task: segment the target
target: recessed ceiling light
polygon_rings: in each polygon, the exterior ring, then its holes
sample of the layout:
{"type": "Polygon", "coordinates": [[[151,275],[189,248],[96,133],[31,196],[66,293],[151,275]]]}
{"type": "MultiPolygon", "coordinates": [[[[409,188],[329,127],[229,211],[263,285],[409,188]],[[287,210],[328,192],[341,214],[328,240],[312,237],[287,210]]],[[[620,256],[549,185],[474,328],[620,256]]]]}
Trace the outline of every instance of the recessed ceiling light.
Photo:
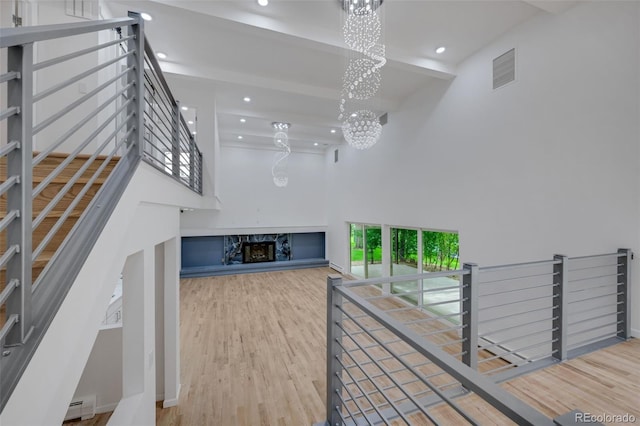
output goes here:
{"type": "Polygon", "coordinates": [[[436,53],[439,54],[443,53],[443,52],[447,49],[443,46],[436,48],[436,53]]]}
{"type": "Polygon", "coordinates": [[[189,124],[191,125],[195,123],[191,120],[189,120],[188,123],[189,124]]]}
{"type": "Polygon", "coordinates": [[[330,133],[331,132],[332,133],[336,133],[336,129],[331,129],[330,133]]]}
{"type": "Polygon", "coordinates": [[[239,135],[237,138],[240,140],[244,139],[243,138],[243,136],[239,135]]]}
{"type": "Polygon", "coordinates": [[[245,118],[241,118],[240,121],[241,123],[245,123],[246,121],[246,119],[245,118]]]}
{"type": "Polygon", "coordinates": [[[195,135],[198,133],[195,131],[193,131],[192,134],[195,135]]]}
{"type": "Polygon", "coordinates": [[[167,57],[167,55],[165,53],[161,52],[157,52],[156,55],[159,59],[166,59],[167,57]]]}
{"type": "Polygon", "coordinates": [[[258,0],[258,4],[261,6],[267,6],[269,2],[267,1],[269,0],[258,0]]]}
{"type": "Polygon", "coordinates": [[[151,21],[153,19],[151,15],[147,13],[144,12],[139,15],[143,18],[143,20],[147,21],[151,21]]]}
{"type": "Polygon", "coordinates": [[[243,98],[244,102],[250,102],[251,100],[251,98],[249,97],[245,97],[243,98]]]}
{"type": "Polygon", "coordinates": [[[188,109],[188,107],[187,106],[183,106],[180,108],[184,111],[187,111],[188,109]]]}
{"type": "Polygon", "coordinates": [[[314,146],[318,146],[319,145],[316,141],[314,144],[314,146]]]}

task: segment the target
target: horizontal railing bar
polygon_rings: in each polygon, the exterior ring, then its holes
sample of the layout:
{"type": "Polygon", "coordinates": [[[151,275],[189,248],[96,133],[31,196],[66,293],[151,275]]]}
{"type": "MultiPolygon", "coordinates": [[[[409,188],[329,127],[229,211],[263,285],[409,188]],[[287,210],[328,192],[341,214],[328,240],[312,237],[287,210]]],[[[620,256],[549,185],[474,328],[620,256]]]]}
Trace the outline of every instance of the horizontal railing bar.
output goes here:
{"type": "Polygon", "coordinates": [[[0,196],[1,196],[15,185],[19,183],[20,179],[19,175],[14,175],[9,177],[6,181],[1,184],[0,185],[0,196]]]}
{"type": "Polygon", "coordinates": [[[582,268],[568,269],[568,272],[572,273],[573,272],[595,269],[610,267],[616,267],[620,265],[621,264],[618,263],[614,264],[599,265],[584,267],[582,268]]]}
{"type": "Polygon", "coordinates": [[[613,293],[608,293],[603,295],[599,295],[591,297],[578,300],[571,300],[567,303],[570,305],[572,304],[584,302],[589,300],[593,300],[601,298],[607,297],[624,294],[624,292],[615,292],[613,293]]]}
{"type": "Polygon", "coordinates": [[[614,277],[624,275],[623,273],[615,273],[613,274],[609,274],[598,276],[589,277],[573,279],[574,280],[568,280],[569,283],[592,280],[596,279],[614,277]]]}
{"type": "Polygon", "coordinates": [[[14,255],[20,252],[20,246],[16,244],[11,246],[4,252],[0,258],[0,268],[3,268],[11,259],[14,255]]]}
{"type": "Polygon", "coordinates": [[[33,103],[37,102],[52,94],[57,92],[80,80],[97,72],[132,55],[135,52],[131,51],[105,62],[100,64],[69,79],[51,87],[33,96],[33,103]]]}
{"type": "MultiPolygon", "coordinates": [[[[400,416],[403,416],[402,412],[396,407],[392,404],[390,400],[387,396],[380,388],[378,384],[374,380],[370,380],[371,384],[379,390],[381,395],[400,416]]],[[[352,362],[356,364],[360,370],[365,376],[369,376],[367,372],[361,367],[359,362],[348,352],[346,352],[352,362]]],[[[377,407],[360,386],[357,383],[356,385],[362,393],[372,406],[377,407]]],[[[352,381],[356,381],[350,371],[345,369],[344,371],[348,374],[352,381]]],[[[376,408],[376,411],[381,418],[385,419],[381,412],[376,408]]],[[[340,347],[344,349],[344,348],[341,342],[336,341],[340,347]]],[[[339,364],[343,363],[338,359],[339,364]]],[[[365,351],[364,354],[368,355],[365,351]]],[[[379,368],[377,364],[375,366],[379,368]]]]}
{"type": "Polygon", "coordinates": [[[166,104],[164,100],[160,97],[156,98],[156,93],[153,89],[148,82],[145,82],[145,87],[147,94],[150,98],[146,100],[147,105],[149,105],[151,110],[156,111],[162,114],[168,122],[173,122],[172,106],[166,104]]]}
{"type": "MultiPolygon", "coordinates": [[[[350,417],[354,422],[357,426],[357,420],[347,404],[348,400],[344,400],[340,392],[337,392],[338,397],[347,411],[350,417]]],[[[342,385],[345,389],[345,390],[349,395],[356,406],[369,425],[373,426],[374,424],[369,420],[367,416],[359,406],[355,399],[353,397],[351,393],[346,386],[342,385]]],[[[339,414],[344,424],[346,424],[346,420],[340,411],[338,411],[338,415],[339,414]]]]}
{"type": "MultiPolygon", "coordinates": [[[[52,124],[71,111],[97,94],[104,89],[118,80],[134,67],[130,67],[118,75],[112,78],[65,107],[60,109],[60,111],[44,120],[33,128],[33,134],[35,135],[45,128],[52,124]]],[[[121,90],[117,95],[118,96],[124,92],[121,90]]],[[[130,87],[131,83],[126,87],[130,87]]],[[[116,97],[112,97],[113,100],[116,97]]]]}
{"type": "MultiPolygon", "coordinates": [[[[128,84],[106,101],[102,103],[99,107],[91,112],[70,129],[62,135],[52,144],[33,158],[33,168],[47,157],[52,152],[93,118],[110,105],[115,100],[126,92],[129,88],[133,86],[133,82],[128,84]]],[[[127,71],[132,69],[131,67],[127,71]]]]}
{"type": "MultiPolygon", "coordinates": [[[[58,230],[71,214],[81,200],[112,159],[115,154],[128,136],[135,130],[132,127],[102,163],[83,187],[81,191],[75,197],[64,212],[52,227],[33,253],[32,258],[35,261],[38,257],[42,253],[58,230]]],[[[132,112],[111,134],[85,163],[92,163],[98,155],[120,131],[136,113],[132,112]]]]}
{"type": "MultiPolygon", "coordinates": [[[[151,105],[148,112],[146,108],[145,108],[144,112],[147,117],[149,117],[149,122],[154,124],[161,123],[163,126],[171,136],[167,139],[172,139],[173,138],[171,126],[167,123],[172,123],[172,118],[168,118],[162,110],[161,108],[155,108],[151,105]],[[151,114],[151,113],[158,115],[156,120],[151,114]],[[164,119],[160,116],[159,111],[164,117],[164,119]]],[[[166,135],[165,131],[162,133],[166,135]]]]}
{"type": "Polygon", "coordinates": [[[559,264],[562,262],[554,259],[549,259],[551,260],[546,260],[529,262],[513,264],[492,266],[486,267],[480,267],[478,268],[480,272],[491,272],[507,270],[528,267],[550,265],[548,266],[559,264]]]}
{"type": "Polygon", "coordinates": [[[77,147],[44,179],[33,189],[32,196],[34,198],[38,196],[42,191],[47,186],[69,165],[82,150],[106,128],[132,101],[132,98],[123,103],[121,107],[108,118],[93,132],[77,147]]]}
{"type": "MultiPolygon", "coordinates": [[[[492,280],[484,281],[481,279],[479,280],[479,284],[484,285],[489,285],[497,283],[505,282],[509,282],[522,279],[541,277],[552,277],[559,274],[558,272],[550,272],[546,273],[536,274],[525,275],[514,277],[510,277],[492,280]]],[[[548,286],[554,285],[553,283],[549,283],[548,286]]]]}
{"type": "Polygon", "coordinates": [[[0,113],[0,121],[4,120],[5,119],[14,115],[18,115],[20,112],[20,108],[16,106],[13,106],[1,112],[0,113]]]}
{"type": "Polygon", "coordinates": [[[379,284],[414,281],[459,275],[466,275],[470,273],[468,270],[453,270],[451,271],[442,271],[411,275],[402,275],[387,277],[368,279],[362,280],[344,281],[342,286],[348,288],[362,286],[379,284]]]}
{"type": "Polygon", "coordinates": [[[556,309],[559,305],[552,305],[554,306],[532,309],[534,310],[525,311],[521,311],[516,313],[494,318],[482,320],[477,321],[481,324],[493,321],[500,320],[512,317],[540,311],[552,309],[556,309]]]}
{"type": "Polygon", "coordinates": [[[10,28],[4,28],[0,29],[0,47],[3,48],[13,46],[26,44],[40,41],[60,38],[89,33],[131,25],[137,23],[137,19],[131,18],[117,18],[119,19],[96,20],[85,22],[58,24],[28,27],[10,28]]]}
{"type": "Polygon", "coordinates": [[[419,324],[417,323],[436,321],[445,318],[464,315],[467,311],[462,311],[464,312],[457,313],[440,315],[436,317],[432,317],[423,319],[414,320],[406,322],[403,322],[403,324],[408,325],[419,324]]]}
{"type": "Polygon", "coordinates": [[[608,333],[581,341],[573,343],[570,345],[568,345],[567,349],[573,349],[595,342],[602,340],[606,339],[604,338],[616,337],[620,330],[618,330],[608,333]]]}
{"type": "MultiPolygon", "coordinates": [[[[443,301],[430,303],[421,305],[422,308],[432,306],[442,305],[444,304],[457,303],[461,302],[465,299],[451,299],[443,301]]],[[[389,311],[384,311],[387,312],[389,311]]]]}
{"type": "Polygon", "coordinates": [[[569,314],[571,316],[577,315],[589,312],[591,312],[597,309],[601,309],[613,307],[617,308],[618,305],[626,303],[623,301],[618,301],[618,302],[605,305],[600,305],[596,307],[592,307],[590,308],[577,311],[570,311],[569,314]]]}
{"type": "Polygon", "coordinates": [[[12,211],[8,212],[2,220],[0,220],[0,232],[4,231],[7,226],[15,219],[19,217],[20,217],[20,211],[18,210],[10,210],[12,211]]]}
{"type": "Polygon", "coordinates": [[[156,58],[152,48],[148,40],[145,37],[145,42],[144,49],[145,57],[149,62],[151,66],[150,68],[154,73],[159,82],[162,89],[170,96],[170,100],[173,106],[176,102],[169,86],[165,79],[160,66],[156,58]]]}
{"type": "Polygon", "coordinates": [[[13,140],[12,141],[1,147],[0,148],[0,157],[5,156],[9,153],[16,149],[19,149],[21,145],[19,141],[13,140]]]}
{"type": "Polygon", "coordinates": [[[402,297],[403,295],[418,294],[422,294],[431,292],[435,292],[454,289],[462,289],[462,286],[453,286],[440,288],[428,289],[420,291],[421,290],[403,292],[399,292],[390,294],[387,294],[380,296],[365,297],[365,300],[371,301],[372,300],[376,300],[388,298],[398,297],[402,297]]]}
{"type": "Polygon", "coordinates": [[[626,253],[619,253],[615,252],[617,253],[611,253],[595,255],[584,256],[574,257],[569,257],[568,260],[571,261],[577,261],[582,260],[599,258],[606,257],[621,257],[626,256],[626,253]]]}
{"type": "Polygon", "coordinates": [[[533,324],[543,322],[556,320],[559,317],[556,316],[548,318],[532,321],[527,323],[515,325],[516,326],[505,327],[498,330],[494,330],[480,335],[479,333],[478,337],[481,338],[486,337],[494,334],[503,332],[509,330],[515,329],[520,327],[529,326],[533,324]]]}
{"type": "Polygon", "coordinates": [[[622,323],[623,321],[620,320],[595,327],[592,327],[585,330],[578,331],[572,332],[568,332],[566,335],[570,337],[575,336],[586,333],[596,330],[604,328],[609,327],[622,323]]]}
{"type": "Polygon", "coordinates": [[[20,79],[21,76],[19,72],[14,71],[10,71],[10,72],[3,73],[0,77],[0,84],[9,81],[16,79],[20,79]]]}
{"type": "Polygon", "coordinates": [[[552,333],[558,330],[558,326],[553,328],[539,331],[527,334],[515,336],[504,340],[486,345],[478,345],[478,350],[485,350],[494,347],[504,345],[505,343],[519,340],[533,336],[541,334],[545,334],[552,333]]]}
{"type": "Polygon", "coordinates": [[[574,294],[582,292],[600,288],[604,288],[608,287],[617,286],[621,285],[621,283],[615,282],[610,282],[610,283],[595,285],[597,286],[587,287],[582,287],[574,290],[570,290],[568,294],[574,294]]]}
{"type": "Polygon", "coordinates": [[[558,285],[559,284],[555,284],[551,283],[552,284],[546,284],[533,286],[529,287],[514,289],[505,290],[497,292],[484,294],[480,294],[477,296],[482,297],[486,297],[498,295],[503,294],[513,293],[516,292],[542,288],[551,287],[558,285]]]}
{"type": "Polygon", "coordinates": [[[525,300],[512,301],[505,303],[488,306],[484,306],[480,308],[479,307],[479,311],[482,311],[499,307],[511,305],[521,303],[526,303],[537,300],[552,299],[559,297],[559,295],[555,294],[557,295],[549,295],[541,296],[533,298],[529,298],[525,300]]]}
{"type": "MultiPolygon", "coordinates": [[[[380,339],[373,335],[369,334],[371,338],[381,344],[388,353],[395,356],[397,361],[401,363],[408,370],[418,378],[437,395],[453,409],[470,422],[475,424],[474,419],[470,416],[457,404],[445,395],[427,380],[422,377],[422,373],[418,372],[407,362],[396,355],[394,351],[389,348],[382,345],[380,339]]],[[[425,415],[431,419],[431,417],[422,407],[419,402],[413,400],[413,397],[410,397],[412,400],[425,415]]],[[[352,303],[358,305],[353,298],[348,295],[343,294],[343,296],[351,300],[352,303]]],[[[364,330],[367,330],[358,321],[352,319],[358,326],[364,330]]],[[[362,306],[358,306],[363,312],[367,312],[366,307],[362,306]]],[[[397,385],[396,381],[392,377],[388,377],[392,382],[397,385]]],[[[377,318],[371,317],[380,323],[384,323],[377,318]]],[[[349,313],[342,311],[346,316],[350,317],[349,313]]],[[[404,389],[400,388],[401,391],[409,396],[404,389]]],[[[359,346],[355,339],[352,339],[355,344],[359,346]]],[[[364,353],[369,357],[372,357],[366,352],[364,353]]],[[[437,362],[434,358],[432,361],[437,362]]],[[[363,302],[368,304],[368,302],[364,301],[363,302]]],[[[345,334],[349,335],[346,331],[345,334]]],[[[342,328],[340,324],[338,326],[342,328]]],[[[412,349],[417,350],[417,348],[412,349]]]]}
{"type": "Polygon", "coordinates": [[[452,345],[454,344],[458,344],[462,343],[466,341],[466,339],[460,339],[456,340],[441,344],[437,344],[436,346],[440,348],[452,345]]]}
{"type": "Polygon", "coordinates": [[[609,317],[623,313],[623,311],[618,311],[614,312],[611,312],[593,317],[586,318],[578,321],[568,322],[568,326],[573,326],[577,324],[579,324],[604,318],[609,317]]]}
{"type": "MultiPolygon", "coordinates": [[[[358,383],[354,383],[356,387],[357,387],[361,394],[360,396],[356,397],[350,391],[340,375],[336,374],[338,379],[353,401],[360,412],[364,415],[366,419],[369,424],[373,424],[369,419],[366,413],[368,411],[376,411],[382,420],[384,417],[378,410],[372,400],[370,400],[369,395],[360,387],[358,383]],[[371,407],[367,410],[363,409],[357,401],[357,400],[361,398],[365,398],[369,403],[371,407]]],[[[349,370],[345,368],[345,370],[351,379],[354,380],[354,379],[349,370]]],[[[344,367],[341,360],[338,359],[338,363],[344,367]]],[[[336,391],[340,396],[340,394],[337,389],[336,391]]],[[[386,424],[390,424],[387,421],[386,424]]]]}
{"type": "Polygon", "coordinates": [[[55,58],[45,61],[40,62],[33,65],[33,71],[37,71],[44,68],[48,67],[88,54],[119,43],[133,39],[135,37],[132,35],[124,38],[115,40],[108,42],[92,47],[84,49],[79,51],[55,58]]]}
{"type": "Polygon", "coordinates": [[[11,279],[4,289],[0,294],[0,305],[4,304],[14,290],[19,287],[20,280],[19,282],[19,280],[14,278],[15,279],[11,279]]]}
{"type": "Polygon", "coordinates": [[[0,331],[0,345],[4,345],[4,342],[6,337],[11,330],[13,326],[19,322],[19,315],[17,314],[13,314],[11,315],[10,315],[6,322],[0,331]]]}
{"type": "Polygon", "coordinates": [[[540,342],[530,345],[509,351],[504,352],[500,354],[487,358],[481,359],[483,360],[478,360],[478,364],[484,363],[495,359],[502,358],[509,355],[514,355],[519,357],[522,359],[528,359],[517,353],[523,351],[547,344],[551,344],[557,341],[559,339],[553,339],[549,341],[540,342]]]}

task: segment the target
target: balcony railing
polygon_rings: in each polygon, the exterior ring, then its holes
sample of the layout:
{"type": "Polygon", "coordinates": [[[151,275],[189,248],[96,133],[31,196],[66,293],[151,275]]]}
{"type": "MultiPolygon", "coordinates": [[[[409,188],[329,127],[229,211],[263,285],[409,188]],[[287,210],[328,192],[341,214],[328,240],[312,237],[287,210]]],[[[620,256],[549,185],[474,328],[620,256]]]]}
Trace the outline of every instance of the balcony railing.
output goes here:
{"type": "Polygon", "coordinates": [[[490,267],[465,264],[461,270],[345,282],[337,275],[328,278],[327,347],[327,421],[328,425],[393,424],[483,424],[488,421],[502,423],[514,422],[520,425],[563,424],[560,418],[552,420],[499,387],[497,382],[627,339],[630,333],[629,287],[631,251],[623,248],[616,253],[576,258],[558,256],[548,261],[490,267]],[[477,396],[473,411],[456,399],[471,395],[477,396]]]}

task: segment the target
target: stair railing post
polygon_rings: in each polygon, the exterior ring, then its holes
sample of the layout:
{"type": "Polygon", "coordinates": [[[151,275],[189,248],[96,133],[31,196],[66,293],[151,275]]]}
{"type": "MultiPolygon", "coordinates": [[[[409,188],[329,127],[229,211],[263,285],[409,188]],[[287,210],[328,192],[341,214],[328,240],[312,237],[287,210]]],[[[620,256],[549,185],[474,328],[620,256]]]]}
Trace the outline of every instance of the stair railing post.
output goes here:
{"type": "Polygon", "coordinates": [[[554,259],[560,263],[554,264],[554,280],[552,306],[553,317],[552,326],[552,356],[559,361],[563,361],[567,359],[567,344],[568,322],[568,257],[564,255],[555,255],[554,259]]]}
{"type": "Polygon", "coordinates": [[[342,359],[342,349],[337,342],[342,342],[342,331],[336,323],[342,323],[342,313],[337,307],[342,305],[342,296],[333,289],[342,285],[342,277],[339,275],[329,275],[327,280],[327,380],[326,418],[329,426],[336,426],[340,424],[340,418],[339,413],[342,408],[342,403],[339,397],[341,390],[342,365],[337,361],[342,359]]]}
{"type": "Polygon", "coordinates": [[[631,269],[632,251],[629,249],[619,249],[618,253],[625,255],[618,257],[618,297],[617,295],[618,309],[617,320],[619,323],[617,336],[625,340],[631,338],[631,317],[630,302],[631,274],[631,269]]]}
{"type": "Polygon", "coordinates": [[[131,138],[129,143],[133,143],[137,145],[137,150],[140,156],[143,156],[145,144],[144,137],[144,110],[145,106],[144,79],[144,21],[138,12],[129,12],[128,16],[132,18],[137,19],[137,23],[128,27],[131,35],[135,37],[128,42],[128,49],[135,54],[128,56],[128,66],[133,68],[130,73],[129,82],[135,83],[128,91],[128,99],[135,99],[135,101],[130,103],[128,110],[128,115],[134,113],[132,120],[128,127],[134,127],[131,138]]]}
{"type": "Polygon", "coordinates": [[[180,110],[180,102],[177,100],[173,108],[173,112],[172,135],[172,146],[171,144],[172,151],[171,155],[172,165],[172,173],[175,178],[179,180],[180,178],[180,119],[181,115],[180,110]]]}
{"type": "Polygon", "coordinates": [[[462,347],[463,353],[462,358],[462,362],[471,368],[477,371],[478,361],[478,317],[479,313],[478,298],[478,265],[474,263],[463,263],[463,269],[470,272],[463,275],[462,298],[462,334],[463,340],[462,347]]]}
{"type": "Polygon", "coordinates": [[[189,144],[190,151],[189,156],[189,187],[196,190],[195,179],[195,174],[196,170],[195,165],[197,160],[196,159],[197,152],[195,148],[196,143],[194,138],[192,134],[190,137],[189,144]]]}
{"type": "MultiPolygon", "coordinates": [[[[32,302],[32,214],[33,114],[33,43],[8,47],[8,70],[19,72],[20,78],[9,81],[7,86],[8,106],[19,107],[19,113],[7,118],[7,141],[18,141],[21,147],[7,154],[7,176],[19,176],[20,182],[8,190],[7,197],[7,212],[18,210],[20,215],[7,227],[7,250],[17,250],[7,263],[6,276],[7,283],[14,279],[18,280],[18,286],[7,299],[6,308],[7,320],[17,314],[17,321],[7,335],[4,343],[4,347],[22,344],[27,340],[32,329],[33,319],[32,302]]],[[[10,354],[3,350],[3,356],[10,354]]]]}

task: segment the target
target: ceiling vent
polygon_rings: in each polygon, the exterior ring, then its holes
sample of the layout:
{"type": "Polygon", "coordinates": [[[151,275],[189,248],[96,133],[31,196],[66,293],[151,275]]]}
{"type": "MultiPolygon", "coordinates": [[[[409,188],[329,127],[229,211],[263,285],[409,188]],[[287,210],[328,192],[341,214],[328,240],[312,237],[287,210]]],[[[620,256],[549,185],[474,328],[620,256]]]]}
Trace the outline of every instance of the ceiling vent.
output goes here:
{"type": "Polygon", "coordinates": [[[494,90],[503,86],[515,80],[515,48],[514,48],[499,56],[493,60],[493,88],[494,90]]]}
{"type": "Polygon", "coordinates": [[[387,124],[388,120],[388,113],[384,113],[379,117],[379,121],[381,125],[383,125],[387,124]]]}

